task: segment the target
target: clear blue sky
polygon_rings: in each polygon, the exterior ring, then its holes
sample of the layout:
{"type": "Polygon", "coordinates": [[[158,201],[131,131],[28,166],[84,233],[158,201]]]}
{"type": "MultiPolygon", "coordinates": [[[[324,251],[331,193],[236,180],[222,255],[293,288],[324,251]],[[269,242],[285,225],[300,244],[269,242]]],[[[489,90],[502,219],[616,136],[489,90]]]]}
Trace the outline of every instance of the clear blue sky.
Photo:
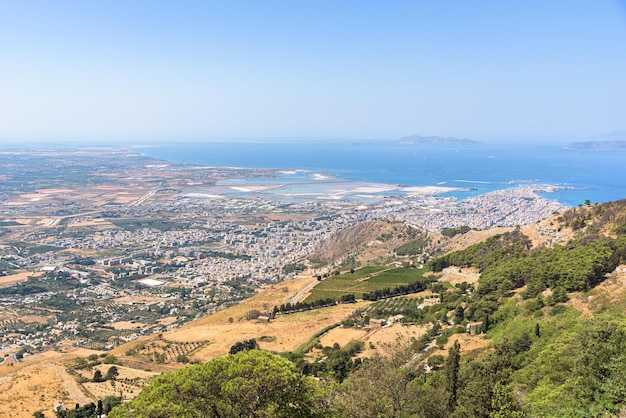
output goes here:
{"type": "Polygon", "coordinates": [[[586,136],[626,128],[626,2],[601,0],[459,1],[187,1],[61,1],[0,0],[0,138],[59,138],[208,139],[256,137],[393,138],[413,134],[471,137],[586,136]]]}

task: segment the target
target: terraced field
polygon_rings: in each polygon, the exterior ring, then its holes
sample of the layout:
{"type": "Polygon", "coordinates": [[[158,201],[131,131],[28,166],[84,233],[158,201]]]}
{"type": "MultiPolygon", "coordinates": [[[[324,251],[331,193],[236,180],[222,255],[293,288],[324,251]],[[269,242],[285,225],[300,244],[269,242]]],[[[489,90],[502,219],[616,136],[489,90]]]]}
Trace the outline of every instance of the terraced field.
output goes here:
{"type": "Polygon", "coordinates": [[[170,341],[160,338],[146,344],[142,344],[127,352],[126,355],[135,356],[160,363],[164,363],[189,362],[188,356],[204,346],[208,342],[180,342],[170,341]]]}
{"type": "Polygon", "coordinates": [[[364,310],[367,312],[376,310],[383,314],[396,314],[401,312],[406,309],[416,309],[421,299],[413,298],[399,297],[397,298],[391,298],[379,301],[373,303],[364,310]]]}

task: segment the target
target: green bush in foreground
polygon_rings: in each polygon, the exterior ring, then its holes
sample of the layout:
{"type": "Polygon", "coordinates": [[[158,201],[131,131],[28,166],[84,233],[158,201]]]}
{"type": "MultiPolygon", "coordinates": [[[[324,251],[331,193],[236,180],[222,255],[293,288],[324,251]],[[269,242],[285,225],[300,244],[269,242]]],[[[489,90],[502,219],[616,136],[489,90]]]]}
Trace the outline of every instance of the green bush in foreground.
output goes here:
{"type": "Polygon", "coordinates": [[[134,400],[112,410],[109,417],[114,418],[146,417],[151,418],[240,417],[244,416],[267,417],[320,417],[329,415],[327,398],[313,378],[299,375],[291,362],[267,352],[258,350],[250,350],[231,355],[217,358],[205,364],[188,366],[177,371],[159,376],[134,400]]]}

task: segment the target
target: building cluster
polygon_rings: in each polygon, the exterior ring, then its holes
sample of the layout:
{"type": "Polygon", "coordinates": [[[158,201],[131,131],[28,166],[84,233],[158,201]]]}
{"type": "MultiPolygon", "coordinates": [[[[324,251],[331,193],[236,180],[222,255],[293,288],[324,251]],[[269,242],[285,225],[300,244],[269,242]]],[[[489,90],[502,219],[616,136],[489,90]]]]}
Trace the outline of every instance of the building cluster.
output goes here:
{"type": "Polygon", "coordinates": [[[453,228],[462,226],[483,229],[500,226],[513,226],[530,224],[566,209],[563,205],[540,196],[536,193],[544,187],[527,187],[499,190],[461,200],[454,197],[443,197],[425,196],[403,199],[396,199],[390,202],[382,210],[390,217],[417,225],[430,232],[438,232],[446,228],[453,228]]]}
{"type": "Polygon", "coordinates": [[[25,325],[21,321],[5,322],[0,347],[7,353],[21,347],[37,350],[64,339],[71,339],[84,347],[105,348],[151,333],[161,332],[212,312],[251,294],[264,284],[277,282],[299,274],[294,270],[285,271],[285,266],[301,263],[313,254],[320,242],[329,239],[337,232],[363,221],[378,219],[402,220],[434,232],[447,228],[463,226],[482,228],[533,223],[563,209],[561,205],[539,196],[537,188],[524,187],[494,192],[461,200],[430,195],[378,197],[371,205],[351,200],[278,198],[213,198],[195,194],[179,194],[167,199],[150,200],[153,195],[133,204],[82,215],[64,228],[31,228],[20,237],[24,247],[6,245],[0,248],[0,261],[6,269],[42,271],[39,284],[48,290],[25,295],[12,295],[0,298],[0,305],[19,314],[37,311],[50,319],[47,323],[25,325]],[[104,218],[110,226],[80,227],[104,218]],[[163,317],[174,318],[168,324],[158,322],[163,317]],[[120,322],[131,324],[123,329],[115,327],[120,322]]]}

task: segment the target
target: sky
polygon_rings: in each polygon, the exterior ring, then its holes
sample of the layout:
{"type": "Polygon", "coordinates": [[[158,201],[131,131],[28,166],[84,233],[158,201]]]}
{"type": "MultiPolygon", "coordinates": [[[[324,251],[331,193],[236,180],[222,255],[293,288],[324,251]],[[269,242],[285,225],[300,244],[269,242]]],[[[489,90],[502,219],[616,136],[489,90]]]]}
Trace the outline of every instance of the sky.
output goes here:
{"type": "Polygon", "coordinates": [[[393,139],[412,134],[477,138],[586,137],[626,128],[626,0],[558,0],[494,1],[490,0],[410,1],[326,0],[306,1],[166,1],[150,0],[64,1],[0,0],[0,138],[7,140],[37,139],[100,140],[213,140],[239,138],[370,138],[393,139]]]}

